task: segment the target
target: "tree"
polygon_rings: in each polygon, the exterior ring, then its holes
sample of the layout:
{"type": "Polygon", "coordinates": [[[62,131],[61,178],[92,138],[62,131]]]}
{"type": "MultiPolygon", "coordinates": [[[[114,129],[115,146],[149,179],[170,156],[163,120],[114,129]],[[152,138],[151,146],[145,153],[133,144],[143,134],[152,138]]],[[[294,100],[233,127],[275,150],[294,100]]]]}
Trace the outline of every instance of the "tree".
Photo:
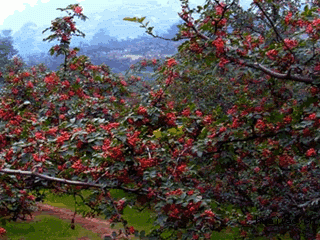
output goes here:
{"type": "MultiPolygon", "coordinates": [[[[249,67],[249,73],[251,73],[250,70],[255,70],[255,71],[260,73],[261,75],[261,72],[266,73],[269,75],[269,80],[270,78],[269,84],[271,83],[271,85],[269,85],[270,91],[268,94],[268,91],[264,92],[264,94],[266,95],[262,96],[261,103],[262,101],[263,105],[256,105],[256,108],[255,106],[251,104],[248,106],[244,108],[245,105],[238,104],[241,103],[243,104],[243,101],[239,101],[239,100],[243,99],[242,100],[246,99],[246,97],[247,95],[249,98],[250,96],[251,100],[255,99],[255,101],[259,102],[258,98],[259,92],[263,92],[261,91],[267,88],[266,87],[268,88],[268,86],[264,87],[263,82],[255,80],[257,78],[253,78],[253,80],[250,85],[250,78],[248,79],[248,76],[249,74],[242,75],[242,77],[245,77],[249,80],[246,80],[242,78],[241,81],[235,81],[234,83],[230,82],[228,83],[231,88],[233,84],[234,87],[231,89],[235,89],[236,91],[238,91],[233,93],[238,93],[240,94],[236,95],[235,99],[227,102],[234,103],[236,103],[233,108],[232,108],[228,110],[228,106],[227,108],[228,112],[231,112],[227,115],[230,115],[230,113],[232,117],[232,121],[229,125],[228,123],[227,126],[232,126],[232,128],[237,128],[239,127],[239,123],[241,126],[244,122],[240,123],[241,122],[240,118],[241,120],[243,116],[243,114],[249,114],[249,118],[250,118],[254,117],[255,119],[250,120],[252,121],[247,121],[250,119],[247,119],[244,121],[248,123],[249,123],[248,126],[252,125],[252,130],[254,134],[252,135],[255,135],[254,131],[255,126],[259,126],[262,123],[263,126],[265,124],[262,119],[264,119],[264,117],[260,117],[264,115],[260,115],[261,110],[265,110],[264,109],[262,106],[264,105],[264,101],[270,99],[270,96],[274,97],[273,98],[273,102],[269,102],[268,106],[277,106],[273,109],[278,109],[279,112],[283,114],[282,117],[280,118],[278,118],[278,122],[280,120],[281,122],[281,118],[282,118],[283,118],[283,122],[286,124],[290,122],[291,120],[291,116],[287,113],[292,113],[292,111],[296,112],[295,111],[294,109],[298,109],[302,107],[303,106],[305,106],[306,102],[302,101],[300,107],[296,107],[293,109],[287,106],[288,102],[286,101],[291,98],[290,97],[294,96],[293,99],[300,99],[301,101],[301,94],[302,92],[306,93],[303,98],[305,99],[309,99],[308,101],[312,100],[314,95],[318,93],[319,87],[318,89],[317,81],[313,80],[310,80],[313,78],[309,78],[309,80],[301,78],[296,78],[290,79],[290,70],[286,76],[285,74],[279,75],[277,73],[270,70],[268,70],[260,65],[250,64],[243,65],[247,67],[242,69],[245,74],[246,70],[247,72],[249,67]],[[286,79],[286,77],[287,77],[294,82],[285,81],[281,80],[283,81],[282,83],[278,80],[279,81],[274,81],[273,78],[278,79],[286,79]],[[242,111],[242,117],[241,114],[239,119],[239,115],[233,113],[239,113],[239,109],[241,109],[240,112],[242,111]],[[239,91],[239,89],[240,91],[242,86],[245,91],[246,92],[241,91],[243,92],[239,91]],[[313,87],[309,88],[308,84],[313,84],[313,87]],[[294,87],[293,92],[289,91],[293,88],[291,87],[294,87]],[[310,94],[307,92],[311,90],[311,94],[310,94]],[[239,99],[237,104],[237,101],[234,100],[239,99]],[[258,86],[261,89],[257,89],[258,86]],[[246,96],[245,96],[242,95],[245,94],[246,96]],[[300,83],[302,82],[303,84],[300,83]],[[258,118],[258,123],[257,121],[258,118]],[[298,92],[299,90],[299,94],[298,92]],[[235,88],[236,86],[236,89],[235,88]]],[[[187,43],[184,49],[189,50],[189,54],[192,54],[192,52],[195,52],[199,54],[199,55],[187,55],[185,59],[180,59],[182,58],[178,59],[181,60],[180,62],[185,64],[187,61],[187,63],[190,62],[190,56],[196,56],[191,60],[196,59],[197,63],[192,65],[196,67],[194,68],[197,70],[201,69],[198,67],[204,64],[202,63],[205,61],[201,61],[202,59],[207,60],[211,60],[209,59],[208,59],[208,55],[203,53],[204,56],[207,57],[207,59],[202,58],[201,55],[201,46],[203,49],[205,45],[205,40],[209,40],[206,42],[210,43],[214,39],[210,39],[205,36],[207,35],[202,34],[202,31],[200,34],[200,30],[201,28],[194,28],[192,24],[190,24],[189,29],[190,29],[189,32],[186,32],[186,36],[188,34],[193,35],[197,42],[198,42],[198,39],[200,43],[202,42],[202,44],[200,44],[199,43],[195,46],[189,45],[189,47],[187,43]],[[203,39],[204,41],[200,41],[203,39]],[[195,31],[195,34],[193,34],[192,33],[194,33],[195,31]],[[200,47],[198,46],[200,45],[200,47]],[[198,50],[199,52],[197,52],[198,50]],[[198,53],[200,52],[200,54],[198,53]]],[[[173,78],[173,82],[178,82],[177,84],[173,85],[175,87],[172,87],[172,93],[174,92],[176,98],[178,92],[176,86],[181,86],[179,89],[180,91],[180,88],[183,92],[182,93],[181,95],[184,96],[177,99],[176,99],[175,103],[177,103],[177,104],[183,99],[186,97],[186,94],[184,94],[188,91],[190,91],[192,93],[194,92],[189,89],[194,86],[192,85],[197,81],[203,81],[203,79],[199,79],[199,76],[204,76],[209,72],[201,71],[203,72],[196,71],[196,78],[195,76],[196,81],[193,82],[185,82],[185,78],[181,78],[181,76],[180,74],[180,78],[173,78]],[[184,89],[186,91],[183,91],[184,89]],[[182,86],[181,85],[182,83],[182,86]]],[[[227,72],[231,73],[230,77],[228,76],[225,78],[219,78],[220,82],[219,80],[218,82],[220,86],[222,82],[222,80],[227,79],[228,81],[228,78],[234,81],[235,79],[232,77],[235,76],[235,72],[233,71],[229,71],[227,72]]],[[[277,24],[273,24],[273,23],[270,17],[270,20],[269,25],[271,21],[271,28],[273,34],[277,35],[277,30],[279,31],[278,29],[274,27],[277,24]]],[[[317,53],[316,55],[315,53],[311,54],[310,53],[312,52],[307,52],[310,54],[307,59],[309,59],[308,60],[304,62],[308,63],[312,60],[317,57],[317,53]]],[[[270,48],[259,52],[266,52],[268,53],[266,56],[270,57],[269,56],[269,54],[273,53],[277,54],[279,57],[278,52],[279,51],[275,52],[271,51],[273,49],[269,47],[270,48]],[[268,51],[269,49],[269,53],[268,51]]],[[[219,114],[219,108],[218,110],[218,114],[216,110],[214,113],[215,119],[223,119],[222,116],[226,114],[219,114]]],[[[248,140],[248,145],[252,144],[250,140],[249,142],[250,139],[254,140],[254,139],[258,140],[260,138],[258,137],[256,138],[252,136],[250,137],[246,134],[250,133],[245,131],[246,136],[248,136],[249,137],[245,140],[248,140]]],[[[288,54],[283,57],[285,58],[278,58],[276,63],[275,66],[279,66],[279,64],[285,60],[288,55],[288,54]]],[[[223,88],[219,88],[216,92],[222,94],[220,95],[224,95],[226,94],[225,89],[226,91],[228,89],[221,87],[223,88]],[[224,91],[220,91],[223,90],[224,90],[224,91]]],[[[278,70],[276,71],[282,72],[289,69],[290,63],[286,63],[286,65],[282,65],[283,68],[284,66],[284,69],[278,70]]],[[[314,148],[310,149],[310,153],[306,153],[307,158],[308,157],[313,156],[312,154],[317,152],[314,148]],[[314,151],[316,152],[313,152],[314,151]]],[[[313,231],[314,231],[313,234],[317,233],[316,232],[315,228],[315,222],[311,223],[309,222],[310,225],[308,227],[306,224],[306,228],[311,226],[312,224],[313,231]]],[[[295,225],[294,225],[292,233],[292,235],[299,235],[303,233],[299,232],[301,233],[294,233],[295,230],[297,230],[297,226],[295,225]]],[[[208,99],[209,98],[208,95],[207,96],[204,100],[204,98],[202,98],[205,103],[211,103],[213,102],[208,99]]],[[[241,200],[244,201],[245,201],[246,197],[247,197],[244,191],[242,194],[241,193],[241,188],[238,193],[238,195],[243,195],[244,195],[244,199],[241,200]]],[[[243,41],[241,42],[246,44],[244,44],[244,48],[243,50],[247,51],[249,47],[248,46],[248,42],[247,45],[245,41],[243,41]]],[[[270,116],[273,116],[267,118],[268,120],[266,121],[272,121],[273,117],[274,119],[276,115],[276,113],[274,113],[270,116]]],[[[306,8],[304,14],[306,16],[310,16],[310,13],[308,8],[306,8]]],[[[280,163],[280,167],[282,164],[282,167],[289,163],[285,163],[284,159],[282,155],[280,158],[280,159],[283,158],[282,161],[284,161],[284,162],[280,163]]],[[[186,68],[185,65],[181,66],[182,67],[175,69],[180,73],[181,70],[186,68]]],[[[239,167],[243,164],[244,164],[242,159],[240,158],[239,157],[238,162],[239,167]]],[[[263,9],[269,7],[265,4],[263,7],[259,4],[258,3],[255,5],[259,6],[260,9],[263,8],[263,9]]],[[[307,150],[305,147],[303,151],[301,147],[298,149],[301,151],[300,153],[298,150],[298,153],[300,155],[301,157],[301,152],[302,152],[302,153],[307,150]]],[[[225,60],[231,60],[230,63],[232,60],[232,64],[234,62],[235,58],[232,58],[229,56],[230,57],[225,60]]],[[[189,114],[187,112],[189,111],[190,113],[190,109],[189,108],[185,108],[187,109],[184,109],[185,114],[189,114]]],[[[266,224],[269,221],[270,224],[270,219],[265,218],[263,221],[259,221],[261,222],[265,221],[266,224]]],[[[295,115],[296,119],[300,119],[301,115],[299,114],[295,115]]],[[[221,153],[221,145],[215,152],[219,153],[220,151],[221,153]]],[[[271,164],[275,162],[274,161],[273,157],[272,157],[268,160],[271,161],[271,164]]],[[[255,59],[256,62],[262,62],[262,59],[255,59]]],[[[267,234],[269,230],[270,232],[271,225],[270,228],[264,232],[264,234],[267,234]]],[[[286,41],[280,41],[283,42],[285,46],[287,42],[289,42],[286,38],[286,41]]],[[[248,36],[247,33],[242,30],[244,36],[248,36]]],[[[249,17],[245,16],[243,16],[243,19],[250,19],[249,17]]],[[[302,69],[298,69],[299,73],[301,74],[303,70],[302,69]]],[[[286,23],[289,19],[290,22],[290,15],[289,13],[289,17],[287,17],[286,23]]],[[[220,74],[224,74],[224,76],[226,72],[224,71],[220,72],[220,74]]],[[[272,44],[273,40],[270,42],[271,41],[266,42],[269,44],[272,44]]],[[[242,62],[244,62],[244,64],[249,60],[246,60],[250,58],[248,58],[242,62]]],[[[309,134],[310,129],[306,130],[304,130],[305,133],[307,131],[309,134]]],[[[257,172],[261,171],[260,170],[259,166],[257,169],[256,167],[257,172]]],[[[243,214],[247,213],[246,212],[245,208],[243,211],[242,209],[243,214]]],[[[294,214],[287,212],[286,214],[290,215],[294,215],[294,214]]],[[[306,66],[304,65],[302,65],[305,72],[306,66]]],[[[208,92],[207,90],[206,93],[213,93],[212,91],[210,92],[211,88],[208,92]]],[[[212,66],[211,68],[209,67],[208,71],[212,71],[212,66]]],[[[217,136],[217,133],[210,135],[212,136],[217,136]]],[[[247,160],[246,159],[245,164],[248,164],[249,161],[247,160]]],[[[279,174],[281,177],[280,179],[282,179],[282,173],[279,173],[279,174]]],[[[268,153],[270,151],[265,149],[265,152],[268,153]]],[[[221,106],[221,104],[214,104],[217,106],[221,106]]],[[[311,113],[311,118],[315,119],[312,114],[311,113]]],[[[237,142],[237,140],[233,140],[230,142],[237,142]]],[[[304,170],[302,171],[305,171],[306,167],[305,165],[303,168],[304,170]]],[[[295,150],[294,153],[292,156],[293,156],[297,153],[295,150]]],[[[242,183],[241,182],[240,180],[240,185],[246,185],[242,183]]],[[[264,54],[262,55],[263,54],[259,55],[262,57],[265,56],[264,54]]],[[[238,147],[236,147],[240,150],[241,149],[238,144],[238,147]]],[[[291,182],[289,179],[288,184],[291,184],[291,182]]],[[[307,188],[304,188],[305,193],[307,190],[307,188]]],[[[259,191],[259,196],[262,192],[263,191],[259,191]]],[[[304,236],[306,236],[311,233],[305,233],[306,235],[304,236]]],[[[234,48],[238,51],[239,51],[239,48],[234,48]]],[[[218,87],[216,83],[215,85],[216,89],[218,87]]],[[[208,108],[209,111],[212,110],[212,108],[208,108]]],[[[291,136],[290,135],[289,132],[287,132],[288,136],[291,136]]],[[[244,53],[243,56],[247,55],[247,53],[244,53]]],[[[273,56],[270,56],[271,59],[274,60],[276,60],[271,57],[273,56]]],[[[307,105],[312,104],[310,101],[307,105]]],[[[290,156],[285,154],[286,158],[287,157],[290,156]]],[[[297,202],[301,201],[301,199],[300,198],[297,202]]],[[[265,38],[268,40],[270,40],[270,38],[265,38]]],[[[296,104],[295,100],[294,102],[294,106],[296,104]]],[[[208,173],[212,175],[212,172],[210,172],[208,173]]],[[[309,41],[309,45],[310,44],[312,41],[309,41]]],[[[215,129],[212,130],[216,133],[215,129]]],[[[289,137],[289,139],[288,138],[289,142],[291,138],[289,137]]],[[[205,26],[203,26],[203,29],[205,29],[205,26]]],[[[212,77],[212,75],[209,75],[209,77],[212,77]]],[[[318,124],[313,125],[316,127],[317,125],[318,124]]],[[[269,45],[265,44],[266,47],[269,45]]],[[[210,117],[213,115],[209,114],[210,117]]],[[[263,14],[267,15],[265,12],[263,14]]],[[[244,40],[245,40],[245,38],[241,38],[244,40]]],[[[254,55],[254,53],[250,53],[253,55],[254,55]]],[[[303,114],[307,114],[305,116],[309,114],[305,113],[303,114]]],[[[278,124],[278,129],[280,127],[278,124]]],[[[251,36],[249,35],[250,36],[250,40],[251,40],[251,36]]],[[[280,38],[278,35],[277,38],[280,38]]],[[[282,141],[284,140],[281,137],[282,141]]],[[[207,168],[207,166],[203,167],[206,168],[207,168]]],[[[225,169],[225,166],[222,168],[225,169]]],[[[215,79],[211,79],[211,81],[213,80],[215,79]]],[[[235,133],[231,133],[229,134],[233,134],[235,133]]],[[[249,154],[251,151],[248,152],[248,153],[249,154]]],[[[281,167],[281,171],[283,170],[281,167]]],[[[242,150],[245,149],[244,147],[242,150]]],[[[266,157],[267,155],[263,156],[266,157]]],[[[230,162],[230,159],[229,161],[226,162],[230,162]]],[[[290,199],[292,196],[291,194],[290,199]]],[[[261,203],[265,204],[264,202],[261,203]]],[[[189,23],[187,21],[185,22],[189,23]]],[[[267,34],[269,33],[267,32],[266,32],[267,34]]],[[[191,41],[190,41],[191,43],[193,42],[191,41]]],[[[230,42],[227,43],[230,44],[230,42]]],[[[228,48],[230,46],[229,44],[228,48]]],[[[225,55],[222,56],[225,57],[225,55]]],[[[208,62],[210,63],[212,61],[208,62]]],[[[224,62],[223,66],[225,64],[224,62]]],[[[206,85],[205,85],[206,87],[208,86],[206,85]]],[[[187,96],[191,96],[189,95],[187,95],[187,96]]],[[[185,98],[188,99],[188,98],[189,97],[185,98]]],[[[278,123],[279,124],[281,125],[282,124],[278,123]]],[[[296,126],[295,129],[297,129],[296,126]]],[[[272,138],[268,139],[271,140],[271,139],[272,138]]],[[[258,141],[257,145],[259,143],[258,141]]],[[[296,155],[295,158],[297,158],[296,155]]],[[[218,167],[221,168],[221,167],[222,166],[218,167]]],[[[227,170],[230,171],[230,169],[227,170]]],[[[288,200],[287,200],[288,202],[290,201],[288,200]]],[[[207,4],[206,6],[208,7],[207,4]]],[[[243,28],[238,28],[241,29],[243,28]]],[[[279,49],[278,47],[277,50],[279,49]]],[[[195,98],[190,98],[193,99],[195,98]]],[[[198,104],[197,107],[199,106],[198,104]]],[[[202,131],[204,130],[203,128],[202,131]]],[[[261,198],[260,200],[262,201],[261,198]]],[[[288,6],[290,6],[289,4],[288,6]]],[[[240,16],[242,16],[241,14],[240,16]]],[[[185,19],[187,20],[187,18],[185,19]]],[[[267,20],[266,22],[268,22],[267,20]]],[[[201,25],[199,26],[201,27],[201,25]]],[[[281,27],[280,25],[279,27],[281,27]]],[[[282,31],[281,33],[283,33],[282,31]]],[[[284,36],[283,38],[285,38],[284,36]]],[[[191,40],[193,40],[192,38],[191,40]]],[[[236,43],[238,43],[237,41],[236,43]]],[[[255,55],[257,55],[256,53],[255,55]]],[[[229,64],[228,66],[230,66],[229,64]]],[[[224,81],[223,83],[225,83],[224,81]]],[[[185,105],[187,105],[186,103],[185,105]]],[[[200,132],[199,130],[198,132],[200,132]]],[[[266,136],[268,136],[267,134],[266,136]]],[[[313,142],[312,144],[314,144],[313,142]]],[[[304,146],[306,147],[308,146],[304,146]]],[[[272,227],[274,227],[273,225],[272,227]]],[[[314,234],[313,236],[315,236],[314,234]]],[[[295,22],[296,24],[296,21],[295,22]]],[[[309,32],[310,34],[310,31],[309,32]]],[[[250,45],[250,42],[249,43],[250,45]]],[[[251,43],[252,45],[252,42],[251,43]]],[[[255,44],[256,46],[256,43],[255,44]]],[[[221,59],[221,56],[220,57],[221,59]]],[[[238,64],[239,66],[239,63],[238,64]]],[[[311,74],[312,76],[312,73],[311,74]]],[[[212,122],[212,119],[211,120],[212,122]]],[[[250,130],[250,127],[249,128],[250,130]]],[[[301,132],[301,129],[300,130],[301,132]]],[[[219,147],[219,144],[218,145],[219,147]]],[[[229,149],[230,151],[230,148],[229,149]]],[[[231,169],[232,171],[232,168],[231,169]]],[[[213,178],[214,180],[214,177],[213,178]]],[[[300,213],[301,215],[301,212],[300,213]]]]}
{"type": "Polygon", "coordinates": [[[11,30],[2,30],[2,34],[5,36],[1,36],[0,41],[0,70],[4,70],[5,65],[9,63],[9,61],[12,57],[18,53],[18,52],[13,46],[13,40],[11,36],[10,35],[11,30]]]}
{"type": "Polygon", "coordinates": [[[13,57],[17,57],[20,55],[16,54],[19,52],[13,47],[13,40],[11,35],[10,37],[10,34],[12,30],[2,30],[2,34],[5,36],[0,36],[0,82],[0,89],[2,89],[4,83],[4,79],[2,76],[2,75],[6,70],[6,66],[12,63],[12,59],[13,57]]]}
{"type": "MultiPolygon", "coordinates": [[[[280,5],[280,1],[253,1],[271,28],[264,34],[251,32],[250,27],[243,28],[245,18],[250,23],[250,11],[245,14],[235,1],[224,3],[206,1],[205,6],[198,6],[198,11],[203,13],[202,17],[194,22],[186,1],[182,0],[182,12],[180,16],[186,23],[172,40],[189,39],[179,47],[178,54],[162,62],[155,59],[141,62],[141,66],[154,66],[160,83],[149,91],[140,93],[134,90],[138,80],[135,76],[118,76],[110,73],[106,66],[93,66],[86,56],[75,56],[77,51],[70,49],[66,40],[70,41],[71,18],[78,16],[85,19],[78,4],[68,6],[65,10],[74,10],[74,16],[56,20],[50,29],[55,32],[49,39],[61,36],[61,44],[50,49],[51,54],[58,53],[66,56],[61,71],[50,73],[33,70],[33,74],[16,71],[5,76],[10,92],[2,99],[3,103],[0,107],[1,126],[0,135],[2,169],[0,202],[5,210],[14,212],[13,219],[29,211],[34,199],[34,189],[53,188],[59,192],[82,196],[79,190],[90,188],[98,189],[82,201],[91,208],[93,213],[103,213],[107,218],[122,222],[127,235],[133,233],[143,238],[145,233],[132,230],[121,216],[124,206],[149,205],[157,213],[156,226],[148,238],[190,239],[209,238],[213,231],[220,231],[229,226],[240,228],[239,237],[252,239],[259,236],[279,237],[288,232],[293,239],[315,239],[318,233],[320,214],[318,210],[320,169],[317,165],[319,158],[319,100],[318,53],[309,47],[317,44],[317,8],[306,8],[303,13],[292,16],[289,11],[279,12],[282,21],[270,18],[273,7],[280,5]],[[171,86],[191,87],[187,80],[191,74],[196,84],[206,76],[215,94],[221,94],[228,102],[216,102],[207,94],[198,99],[210,109],[199,110],[200,104],[173,91],[171,86]],[[108,189],[120,189],[134,196],[127,201],[115,201],[109,193],[108,189]],[[297,33],[308,32],[309,39],[292,39],[297,33]],[[233,26],[233,33],[226,34],[228,24],[233,26]],[[162,135],[158,138],[153,135],[154,130],[160,130],[162,135]],[[171,133],[178,127],[182,127],[182,132],[171,133]],[[266,37],[275,35],[275,40],[270,41],[266,37]],[[215,91],[218,84],[223,86],[215,91]],[[13,198],[21,201],[8,201],[13,198]]],[[[153,36],[152,28],[143,23],[144,18],[124,18],[139,23],[153,36]]],[[[283,0],[281,6],[288,6],[290,11],[296,9],[295,1],[283,0]]]]}

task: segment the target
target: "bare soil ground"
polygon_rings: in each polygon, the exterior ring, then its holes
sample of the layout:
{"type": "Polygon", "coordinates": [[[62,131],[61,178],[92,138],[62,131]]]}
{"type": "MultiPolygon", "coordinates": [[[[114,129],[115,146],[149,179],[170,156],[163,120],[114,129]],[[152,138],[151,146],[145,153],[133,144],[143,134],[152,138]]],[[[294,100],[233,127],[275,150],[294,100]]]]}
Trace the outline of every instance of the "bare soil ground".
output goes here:
{"type": "MultiPolygon", "coordinates": [[[[80,215],[77,214],[75,218],[75,224],[79,224],[84,228],[88,230],[98,234],[103,240],[105,236],[112,236],[112,232],[120,232],[117,230],[111,229],[109,221],[96,218],[91,218],[85,217],[85,218],[80,215]]],[[[68,209],[51,206],[46,204],[38,203],[37,202],[38,210],[32,213],[33,216],[35,216],[43,214],[48,215],[55,216],[63,220],[67,220],[71,222],[72,219],[74,215],[74,212],[68,209]]],[[[130,239],[130,237],[128,238],[122,233],[117,239],[130,239]]],[[[31,217],[27,216],[27,222],[33,220],[31,217]]],[[[77,240],[90,240],[90,238],[80,238],[77,240]]]]}

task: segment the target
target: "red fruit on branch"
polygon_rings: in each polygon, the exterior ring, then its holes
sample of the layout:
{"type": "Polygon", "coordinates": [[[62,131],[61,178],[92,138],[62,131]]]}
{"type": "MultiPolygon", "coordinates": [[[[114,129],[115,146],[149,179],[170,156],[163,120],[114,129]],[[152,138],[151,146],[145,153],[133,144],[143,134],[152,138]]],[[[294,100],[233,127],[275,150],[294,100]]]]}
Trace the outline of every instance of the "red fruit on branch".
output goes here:
{"type": "MultiPolygon", "coordinates": [[[[33,197],[28,197],[37,186],[31,179],[38,178],[54,184],[60,192],[59,184],[71,194],[76,194],[83,188],[95,188],[90,197],[90,202],[112,216],[112,220],[122,222],[126,234],[139,232],[127,226],[121,214],[125,206],[134,207],[136,202],[142,203],[156,211],[159,237],[164,232],[173,232],[173,236],[182,236],[185,231],[195,238],[209,238],[213,232],[232,226],[239,228],[241,236],[252,239],[261,235],[269,237],[290,232],[297,235],[292,229],[301,229],[313,240],[317,233],[307,221],[311,215],[316,221],[320,220],[320,214],[313,210],[317,207],[315,192],[319,189],[317,164],[319,160],[317,136],[319,125],[319,86],[317,73],[319,58],[316,49],[309,51],[318,40],[318,16],[315,8],[306,10],[300,15],[296,2],[290,0],[254,1],[257,12],[242,12],[238,5],[216,2],[205,8],[199,8],[200,18],[194,21],[188,4],[184,5],[181,17],[185,23],[179,31],[177,38],[188,39],[179,48],[179,53],[165,60],[141,61],[142,66],[153,66],[159,77],[157,85],[150,86],[140,77],[141,85],[133,74],[134,66],[129,71],[129,77],[108,73],[106,66],[95,66],[84,56],[77,57],[78,48],[69,49],[70,40],[74,35],[75,25],[72,21],[74,16],[85,18],[79,5],[69,5],[65,10],[73,11],[73,17],[60,18],[51,28],[55,33],[49,37],[60,39],[62,44],[52,47],[49,51],[65,55],[65,60],[59,71],[48,74],[42,67],[32,68],[33,74],[26,76],[17,58],[5,76],[8,90],[0,100],[0,158],[1,168],[0,184],[6,186],[0,189],[0,194],[17,199],[15,207],[19,212],[13,214],[13,218],[21,217],[28,207],[19,202],[21,195],[17,189],[25,191],[22,201],[33,201],[33,197]],[[131,194],[130,201],[112,198],[107,189],[119,189],[131,194]],[[276,215],[282,221],[277,228],[267,228],[276,215]],[[292,220],[289,227],[284,219],[299,219],[309,226],[303,229],[299,221],[292,220]],[[300,33],[307,33],[309,39],[297,38],[300,33]],[[17,176],[8,182],[8,174],[17,176]],[[162,132],[160,137],[156,137],[155,130],[162,132]],[[233,27],[233,32],[226,31],[229,26],[233,27]],[[182,125],[183,132],[176,131],[182,125]],[[227,209],[230,204],[235,211],[227,209]]],[[[6,198],[0,198],[0,206],[6,206],[6,198]]]]}

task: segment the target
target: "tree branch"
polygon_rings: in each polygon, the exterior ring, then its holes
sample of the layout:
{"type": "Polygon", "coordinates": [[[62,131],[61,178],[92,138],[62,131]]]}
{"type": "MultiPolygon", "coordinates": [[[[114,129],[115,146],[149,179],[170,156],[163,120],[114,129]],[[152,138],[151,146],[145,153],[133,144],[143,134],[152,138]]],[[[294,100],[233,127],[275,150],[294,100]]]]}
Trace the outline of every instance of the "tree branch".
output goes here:
{"type": "Polygon", "coordinates": [[[100,184],[85,183],[85,182],[78,181],[74,181],[60,178],[52,177],[35,172],[29,171],[18,170],[8,169],[2,169],[1,168],[0,173],[3,173],[11,175],[21,174],[22,175],[37,177],[47,180],[52,181],[63,183],[71,185],[81,186],[85,186],[98,188],[102,188],[104,186],[100,184]]]}
{"type": "MultiPolygon", "coordinates": [[[[284,79],[296,81],[297,82],[301,82],[309,84],[314,84],[314,79],[307,77],[295,76],[297,75],[292,75],[291,71],[294,69],[291,66],[286,74],[283,74],[275,72],[256,62],[252,64],[253,63],[247,63],[243,61],[240,63],[245,66],[250,67],[255,69],[260,70],[265,73],[272,77],[280,79],[284,79]]],[[[234,59],[236,58],[226,56],[226,58],[232,62],[239,64],[240,64],[238,59],[234,59]]]]}
{"type": "MultiPolygon", "coordinates": [[[[273,22],[272,21],[263,9],[258,2],[254,2],[266,17],[270,23],[274,31],[278,37],[284,44],[290,53],[293,55],[295,60],[296,60],[295,54],[294,54],[285,42],[284,40],[278,32],[273,22]]],[[[298,59],[297,62],[299,63],[298,59]]]]}
{"type": "MultiPolygon", "coordinates": [[[[148,189],[139,188],[133,189],[128,188],[120,186],[107,186],[100,184],[90,183],[78,181],[74,181],[60,178],[52,177],[34,172],[30,171],[15,170],[9,169],[1,169],[0,167],[0,173],[6,173],[4,174],[14,175],[19,174],[29,176],[38,177],[46,180],[58,182],[71,185],[81,186],[95,188],[106,189],[119,189],[123,190],[127,192],[135,193],[139,193],[139,191],[143,191],[145,193],[149,193],[148,189]]],[[[161,200],[166,201],[166,198],[159,196],[155,197],[161,200]]]]}
{"type": "Polygon", "coordinates": [[[245,65],[262,71],[263,72],[273,77],[280,79],[287,79],[292,80],[298,82],[303,82],[308,84],[312,84],[313,83],[313,79],[311,78],[292,75],[291,72],[293,68],[291,66],[290,68],[286,74],[277,73],[271,70],[256,62],[257,63],[252,64],[248,63],[245,63],[245,65]]]}

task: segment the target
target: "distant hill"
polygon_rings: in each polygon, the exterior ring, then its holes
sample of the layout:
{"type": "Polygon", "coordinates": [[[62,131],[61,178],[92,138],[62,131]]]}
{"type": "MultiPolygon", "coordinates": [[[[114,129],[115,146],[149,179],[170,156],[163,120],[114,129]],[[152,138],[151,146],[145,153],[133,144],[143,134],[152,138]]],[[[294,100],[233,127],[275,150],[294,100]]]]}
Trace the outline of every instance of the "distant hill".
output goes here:
{"type": "MultiPolygon", "coordinates": [[[[75,37],[71,42],[70,48],[76,47],[80,48],[78,55],[84,55],[88,56],[93,64],[98,65],[104,63],[110,67],[115,72],[121,72],[129,68],[129,66],[144,58],[164,58],[167,56],[171,56],[178,52],[177,48],[183,41],[174,42],[152,37],[146,33],[138,38],[121,40],[109,35],[105,29],[101,28],[94,33],[89,41],[85,38],[75,37]]],[[[43,62],[51,71],[56,71],[64,60],[63,56],[51,56],[48,52],[53,45],[58,44],[58,41],[53,41],[48,44],[47,42],[39,42],[40,38],[44,38],[43,34],[39,34],[39,29],[32,23],[25,24],[23,29],[15,34],[13,38],[17,47],[19,54],[27,65],[28,66],[33,66],[43,62]],[[44,43],[46,43],[47,50],[44,50],[44,43]]],[[[161,37],[171,39],[179,32],[178,24],[182,24],[181,20],[180,22],[171,26],[165,34],[161,34],[161,37]]]]}

